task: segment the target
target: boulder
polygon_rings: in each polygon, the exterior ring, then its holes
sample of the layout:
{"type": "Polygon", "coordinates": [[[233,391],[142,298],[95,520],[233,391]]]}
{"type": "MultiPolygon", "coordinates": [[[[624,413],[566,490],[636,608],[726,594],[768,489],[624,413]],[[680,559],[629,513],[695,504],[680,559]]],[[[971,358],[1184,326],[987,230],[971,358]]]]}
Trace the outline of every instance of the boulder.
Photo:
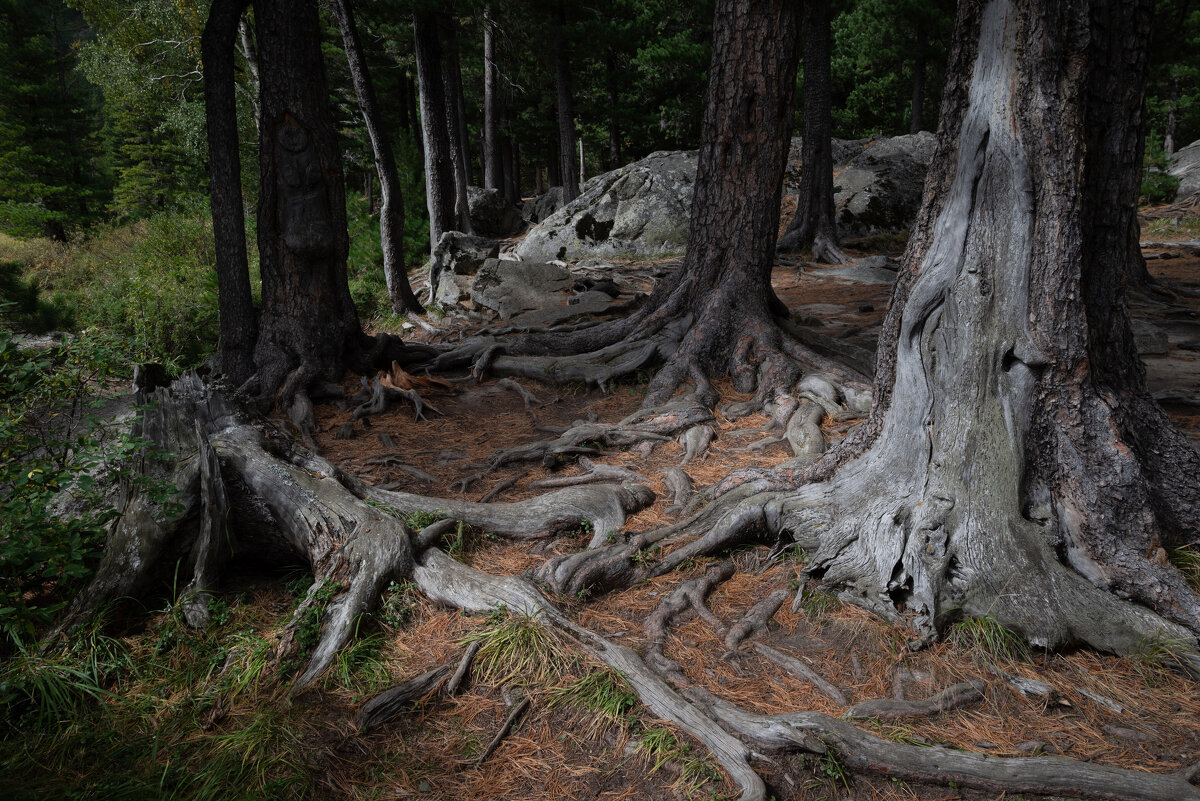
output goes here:
{"type": "Polygon", "coordinates": [[[838,232],[843,241],[881,234],[907,233],[911,228],[921,204],[925,176],[936,146],[936,135],[925,131],[915,134],[875,140],[845,162],[835,166],[834,190],[838,232]]]}
{"type": "Polygon", "coordinates": [[[570,288],[574,280],[569,271],[558,265],[541,262],[502,260],[490,257],[480,268],[470,286],[470,299],[478,305],[496,311],[502,319],[506,320],[515,315],[558,304],[565,299],[561,293],[570,288]]]}
{"type": "Polygon", "coordinates": [[[1178,202],[1200,191],[1200,140],[1198,140],[1175,152],[1170,158],[1167,172],[1181,181],[1174,200],[1178,202]]]}
{"type": "Polygon", "coordinates": [[[518,246],[516,252],[521,259],[530,261],[573,260],[598,256],[648,256],[681,250],[686,246],[697,159],[697,151],[660,151],[630,165],[596,176],[585,183],[578,198],[541,221],[518,246]]]}
{"type": "Polygon", "coordinates": [[[442,234],[432,254],[429,266],[430,282],[435,302],[444,303],[442,297],[443,284],[447,284],[446,291],[450,292],[449,282],[442,279],[446,276],[470,276],[477,272],[486,260],[498,257],[499,245],[493,240],[456,231],[447,231],[442,234]]]}
{"type": "Polygon", "coordinates": [[[556,211],[563,206],[563,186],[550,187],[547,192],[529,199],[524,202],[522,210],[522,216],[524,220],[532,224],[536,224],[550,216],[556,211]]]}
{"type": "Polygon", "coordinates": [[[524,223],[520,212],[506,201],[501,190],[468,186],[468,209],[472,227],[476,233],[488,236],[507,237],[519,231],[524,223]]]}

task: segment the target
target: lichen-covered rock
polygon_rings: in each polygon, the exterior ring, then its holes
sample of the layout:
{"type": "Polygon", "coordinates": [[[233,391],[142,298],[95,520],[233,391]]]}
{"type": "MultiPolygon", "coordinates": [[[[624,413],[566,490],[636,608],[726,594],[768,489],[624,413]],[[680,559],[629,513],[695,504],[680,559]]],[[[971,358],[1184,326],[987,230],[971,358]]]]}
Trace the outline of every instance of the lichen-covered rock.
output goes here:
{"type": "Polygon", "coordinates": [[[467,276],[475,274],[487,259],[498,257],[499,244],[493,240],[456,231],[448,231],[443,233],[433,251],[429,265],[430,284],[435,302],[446,303],[442,298],[442,284],[447,283],[443,277],[454,275],[467,276]]]}
{"type": "Polygon", "coordinates": [[[524,225],[521,213],[506,201],[501,190],[468,186],[468,209],[472,227],[476,233],[488,236],[506,237],[518,232],[524,225]]]}
{"type": "Polygon", "coordinates": [[[550,216],[556,211],[563,206],[563,187],[557,186],[548,189],[545,193],[536,196],[524,202],[522,210],[522,216],[524,220],[532,224],[538,223],[550,216]]]}
{"type": "Polygon", "coordinates": [[[921,204],[925,177],[936,145],[936,135],[924,131],[916,134],[879,139],[869,144],[844,163],[836,166],[834,180],[836,219],[839,235],[843,240],[892,233],[905,233],[910,230],[921,204]]]}
{"type": "Polygon", "coordinates": [[[569,271],[558,265],[540,262],[503,260],[492,258],[487,260],[479,270],[471,284],[470,297],[477,305],[496,311],[503,320],[521,313],[557,304],[563,299],[562,293],[571,287],[573,278],[569,271]]]}
{"type": "Polygon", "coordinates": [[[1198,140],[1175,152],[1170,159],[1170,163],[1167,172],[1181,181],[1174,200],[1178,202],[1200,191],[1200,140],[1198,140]]]}
{"type": "Polygon", "coordinates": [[[645,256],[682,250],[686,246],[697,157],[697,151],[660,151],[632,164],[595,177],[585,183],[578,198],[545,219],[531,230],[516,252],[521,259],[531,261],[574,260],[596,256],[628,255],[645,256]]]}

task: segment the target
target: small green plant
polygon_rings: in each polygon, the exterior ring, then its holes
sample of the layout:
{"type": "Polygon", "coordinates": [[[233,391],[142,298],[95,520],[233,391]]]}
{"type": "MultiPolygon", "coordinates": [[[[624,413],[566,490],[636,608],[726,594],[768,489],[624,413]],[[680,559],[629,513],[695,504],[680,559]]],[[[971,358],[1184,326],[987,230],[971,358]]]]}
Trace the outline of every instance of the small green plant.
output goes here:
{"type": "Polygon", "coordinates": [[[475,667],[482,680],[495,683],[514,683],[524,685],[546,685],[578,660],[557,633],[549,629],[533,616],[511,613],[502,607],[489,614],[487,627],[465,638],[464,645],[477,641],[481,644],[475,659],[475,667]]]}
{"type": "Polygon", "coordinates": [[[404,519],[405,526],[413,531],[419,531],[447,517],[445,513],[438,511],[431,512],[416,510],[409,513],[404,519]]]}
{"type": "Polygon", "coordinates": [[[838,606],[840,602],[834,594],[821,590],[816,590],[803,595],[800,607],[810,621],[816,621],[838,606]]]}
{"type": "Polygon", "coordinates": [[[850,774],[842,761],[839,753],[833,747],[827,747],[825,753],[821,756],[817,768],[820,773],[824,774],[831,784],[840,785],[848,791],[849,787],[850,774]]]}
{"type": "Polygon", "coordinates": [[[1144,640],[1129,656],[1138,671],[1149,686],[1154,686],[1164,683],[1172,672],[1188,674],[1194,670],[1194,661],[1197,657],[1195,645],[1191,641],[1161,635],[1144,640]]]}
{"type": "Polygon", "coordinates": [[[360,696],[376,693],[386,689],[390,682],[390,676],[382,655],[383,638],[378,632],[357,639],[351,644],[339,651],[332,669],[323,679],[323,687],[338,687],[349,690],[360,696]]]}
{"type": "MultiPolygon", "coordinates": [[[[575,528],[567,532],[567,536],[574,537],[578,537],[585,536],[590,537],[594,530],[594,525],[591,520],[583,517],[575,528]]],[[[609,532],[610,537],[613,532],[609,532]]]]}
{"type": "Polygon", "coordinates": [[[1017,661],[1029,659],[1029,650],[1021,636],[989,616],[971,616],[954,624],[950,631],[949,640],[968,650],[981,650],[995,660],[1017,661]]]}
{"type": "Polygon", "coordinates": [[[566,706],[578,708],[594,714],[595,728],[605,728],[612,725],[623,725],[627,717],[637,704],[637,696],[622,676],[611,668],[591,669],[586,675],[568,684],[550,690],[548,706],[552,709],[566,706]]]}
{"type": "Polygon", "coordinates": [[[405,580],[400,582],[392,581],[383,593],[375,614],[377,620],[383,625],[390,628],[400,628],[406,625],[411,619],[416,606],[416,586],[413,582],[405,580]]]}
{"type": "Polygon", "coordinates": [[[696,756],[691,745],[680,741],[672,731],[663,727],[651,727],[639,734],[639,748],[652,762],[651,773],[656,772],[669,763],[673,763],[679,770],[678,788],[689,798],[699,791],[707,782],[720,780],[721,775],[710,758],[696,756]]]}
{"type": "Polygon", "coordinates": [[[1171,563],[1183,574],[1185,579],[1196,591],[1200,592],[1200,546],[1193,544],[1168,549],[1168,556],[1171,563]]]}

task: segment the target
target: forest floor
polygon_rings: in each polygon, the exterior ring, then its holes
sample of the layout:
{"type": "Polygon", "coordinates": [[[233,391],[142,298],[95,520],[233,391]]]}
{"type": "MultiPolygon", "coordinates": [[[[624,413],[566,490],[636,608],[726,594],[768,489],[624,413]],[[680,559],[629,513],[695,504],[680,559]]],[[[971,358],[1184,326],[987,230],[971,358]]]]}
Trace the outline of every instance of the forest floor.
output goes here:
{"type": "MultiPolygon", "coordinates": [[[[189,746],[207,737],[258,759],[282,789],[295,783],[306,797],[349,799],[699,799],[727,797],[734,790],[704,748],[645,710],[611,675],[550,635],[533,662],[513,659],[480,669],[465,690],[452,698],[423,702],[374,731],[360,735],[353,723],[364,701],[392,685],[456,658],[469,640],[496,636],[504,615],[474,616],[434,606],[403,582],[394,583],[353,646],[323,681],[287,702],[267,685],[226,702],[200,703],[216,669],[175,684],[147,677],[122,691],[156,696],[144,714],[163,723],[144,762],[202,770],[189,746]],[[521,697],[531,703],[493,753],[479,759],[521,697]],[[268,709],[274,730],[259,752],[244,740],[268,709]],[[168,729],[164,721],[184,707],[201,710],[189,717],[201,730],[168,729]]],[[[955,683],[980,678],[988,683],[984,699],[976,704],[924,718],[858,721],[869,732],[907,744],[935,744],[1011,757],[1053,754],[1139,770],[1169,773],[1200,760],[1200,697],[1194,682],[1169,670],[1154,651],[1134,659],[1095,654],[1030,652],[1000,631],[977,625],[957,626],[943,642],[910,652],[910,632],[837,600],[814,585],[770,619],[767,632],[730,652],[712,627],[695,617],[672,629],[665,653],[681,665],[689,681],[757,713],[815,709],[839,717],[846,709],[755,651],[757,641],[800,660],[841,689],[852,703],[875,698],[923,699],[955,683]],[[1001,672],[1047,683],[1045,695],[1019,693],[1001,672]]],[[[564,426],[589,416],[614,422],[639,408],[648,375],[599,389],[520,382],[541,401],[531,406],[490,380],[422,392],[440,414],[415,423],[411,407],[400,406],[370,418],[369,429],[348,440],[335,438],[350,414],[336,405],[319,406],[317,442],[324,457],[369,482],[414,493],[475,501],[504,486],[492,500],[517,503],[541,492],[528,484],[549,474],[542,467],[509,466],[462,486],[497,449],[546,438],[535,426],[564,426]],[[425,474],[406,472],[387,456],[425,474]]],[[[719,559],[732,558],[742,568],[707,599],[710,610],[728,626],[774,589],[799,587],[805,554],[795,551],[769,562],[767,544],[695,562],[667,575],[592,599],[554,599],[578,624],[637,649],[647,641],[643,623],[665,594],[719,559]]],[[[1200,442],[1200,296],[1200,249],[1168,246],[1151,250],[1150,273],[1173,283],[1182,292],[1138,294],[1133,312],[1166,333],[1165,352],[1146,358],[1153,390],[1168,396],[1171,415],[1200,442]]],[[[796,316],[823,333],[871,348],[890,295],[891,284],[849,280],[837,269],[787,262],[776,268],[775,289],[796,316]]],[[[835,758],[756,763],[776,799],[953,800],[1016,797],[847,772],[835,758]]],[[[222,631],[264,634],[287,619],[304,576],[269,580],[250,571],[227,580],[222,631]]],[[[446,546],[454,557],[486,573],[516,575],[582,546],[591,533],[517,543],[462,529],[446,546]]],[[[684,467],[698,488],[712,483],[739,466],[775,464],[792,456],[785,443],[744,452],[767,418],[757,415],[734,421],[716,418],[717,438],[704,456],[684,467]]],[[[683,447],[670,441],[643,457],[630,449],[604,458],[642,474],[659,499],[625,526],[632,533],[675,522],[661,475],[683,459],[683,447]]],[[[42,792],[87,778],[110,754],[85,752],[46,762],[42,792]]],[[[173,613],[166,611],[120,635],[131,653],[160,659],[173,613]]],[[[1192,222],[1185,225],[1154,224],[1154,241],[1197,239],[1192,222]]],[[[184,644],[167,658],[182,671],[193,646],[184,644]]],[[[847,423],[824,428],[830,441],[847,435],[847,423]]],[[[727,384],[719,386],[723,402],[741,399],[727,384]]],[[[573,475],[581,468],[566,463],[554,475],[573,475]]],[[[441,321],[444,337],[456,333],[451,323],[441,321]]]]}

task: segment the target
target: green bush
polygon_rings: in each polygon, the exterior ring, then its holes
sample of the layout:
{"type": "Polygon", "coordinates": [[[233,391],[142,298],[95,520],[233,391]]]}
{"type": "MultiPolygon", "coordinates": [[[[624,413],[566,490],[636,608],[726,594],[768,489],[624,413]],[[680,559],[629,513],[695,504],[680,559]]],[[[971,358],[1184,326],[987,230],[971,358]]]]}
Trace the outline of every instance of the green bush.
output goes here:
{"type": "Polygon", "coordinates": [[[86,237],[78,237],[65,245],[43,240],[1,243],[0,257],[21,258],[27,276],[74,308],[79,326],[102,329],[137,344],[130,358],[136,361],[180,361],[187,365],[199,363],[217,348],[219,334],[215,256],[210,216],[202,203],[189,209],[168,211],[125,225],[99,227],[86,237]]]}
{"type": "Polygon", "coordinates": [[[0,309],[0,323],[5,323],[19,330],[40,333],[55,329],[71,328],[74,323],[74,309],[63,302],[61,296],[49,302],[43,299],[36,283],[30,282],[23,277],[20,265],[13,262],[0,262],[0,296],[9,300],[11,304],[0,309]]]}
{"type": "Polygon", "coordinates": [[[1146,147],[1143,163],[1143,173],[1140,191],[1143,201],[1149,203],[1173,201],[1181,180],[1165,172],[1169,166],[1169,160],[1161,144],[1157,133],[1152,131],[1146,140],[1146,147]]]}
{"type": "Polygon", "coordinates": [[[51,350],[18,349],[9,332],[0,331],[0,652],[21,646],[62,609],[89,573],[104,543],[104,527],[116,512],[103,501],[101,490],[119,476],[143,444],[103,429],[93,412],[93,391],[117,378],[126,366],[126,343],[99,334],[73,338],[51,350]],[[58,514],[66,503],[77,513],[58,514]]]}

